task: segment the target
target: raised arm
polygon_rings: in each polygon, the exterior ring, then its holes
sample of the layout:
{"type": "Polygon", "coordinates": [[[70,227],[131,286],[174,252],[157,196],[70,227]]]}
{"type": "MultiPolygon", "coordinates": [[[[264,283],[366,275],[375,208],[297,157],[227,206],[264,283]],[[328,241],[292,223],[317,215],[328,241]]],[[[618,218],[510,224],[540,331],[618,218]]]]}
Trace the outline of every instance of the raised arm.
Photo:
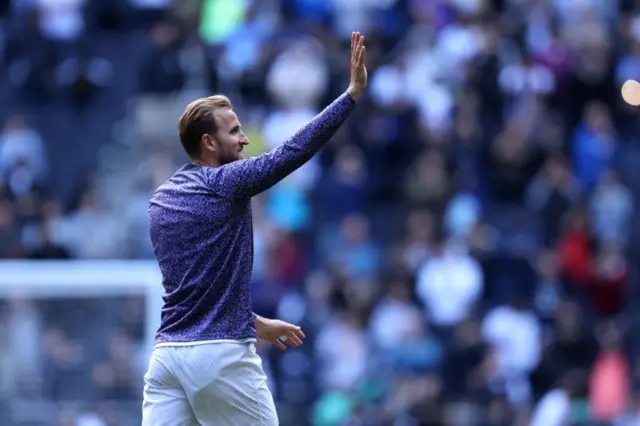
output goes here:
{"type": "Polygon", "coordinates": [[[266,190],[290,174],[312,158],[332,137],[354,108],[357,100],[361,95],[366,87],[367,81],[367,72],[364,64],[365,54],[364,37],[355,32],[352,36],[351,51],[351,80],[348,90],[300,130],[292,137],[276,148],[259,156],[226,164],[220,167],[208,171],[212,186],[223,195],[235,199],[242,199],[251,197],[266,190]]]}

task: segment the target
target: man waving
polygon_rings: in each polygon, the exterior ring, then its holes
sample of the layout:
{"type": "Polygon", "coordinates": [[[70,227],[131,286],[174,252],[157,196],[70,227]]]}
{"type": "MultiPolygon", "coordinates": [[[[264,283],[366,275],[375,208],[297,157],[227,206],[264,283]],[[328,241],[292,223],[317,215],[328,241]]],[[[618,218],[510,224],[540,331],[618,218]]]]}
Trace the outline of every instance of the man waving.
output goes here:
{"type": "Polygon", "coordinates": [[[164,299],[161,321],[145,381],[143,409],[143,426],[274,426],[278,424],[275,407],[255,345],[256,338],[267,339],[282,349],[288,344],[295,347],[301,345],[304,335],[299,327],[281,321],[262,318],[252,312],[250,281],[253,263],[253,242],[251,198],[274,185],[308,161],[326,144],[355,107],[367,84],[364,37],[353,32],[351,43],[351,79],[348,90],[281,146],[259,156],[245,159],[242,150],[249,142],[228,98],[220,95],[199,99],[188,105],[178,124],[181,144],[191,160],[155,191],[149,205],[150,235],[163,277],[164,299]]]}

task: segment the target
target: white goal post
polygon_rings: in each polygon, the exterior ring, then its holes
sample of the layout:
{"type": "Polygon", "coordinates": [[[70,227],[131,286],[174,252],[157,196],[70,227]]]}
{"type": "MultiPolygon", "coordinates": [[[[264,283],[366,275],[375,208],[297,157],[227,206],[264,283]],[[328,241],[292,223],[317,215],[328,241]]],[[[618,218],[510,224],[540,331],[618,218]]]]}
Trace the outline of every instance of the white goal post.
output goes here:
{"type": "Polygon", "coordinates": [[[143,295],[145,299],[145,343],[148,351],[152,350],[155,333],[159,324],[162,305],[162,279],[160,271],[155,261],[99,260],[94,261],[78,260],[61,261],[55,260],[0,260],[0,299],[15,296],[21,296],[31,299],[44,298],[48,299],[63,298],[108,297],[131,295],[143,295]]]}

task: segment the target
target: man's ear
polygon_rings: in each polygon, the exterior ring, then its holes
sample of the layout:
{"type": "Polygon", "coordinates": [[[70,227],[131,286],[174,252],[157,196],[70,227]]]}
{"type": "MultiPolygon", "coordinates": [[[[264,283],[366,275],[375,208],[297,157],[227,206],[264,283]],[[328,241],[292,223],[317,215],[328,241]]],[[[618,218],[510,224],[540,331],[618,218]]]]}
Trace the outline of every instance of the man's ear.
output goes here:
{"type": "Polygon", "coordinates": [[[217,143],[214,137],[213,137],[209,134],[203,134],[201,139],[202,149],[208,151],[213,152],[217,151],[217,143]]]}

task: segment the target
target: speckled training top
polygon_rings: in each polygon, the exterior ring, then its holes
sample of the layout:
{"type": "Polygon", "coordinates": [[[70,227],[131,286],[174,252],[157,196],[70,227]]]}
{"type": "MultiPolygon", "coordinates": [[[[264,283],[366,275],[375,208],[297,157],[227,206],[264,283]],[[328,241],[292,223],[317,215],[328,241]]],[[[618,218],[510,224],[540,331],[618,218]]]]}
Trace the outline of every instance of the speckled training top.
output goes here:
{"type": "Polygon", "coordinates": [[[185,165],[156,190],[150,201],[149,212],[151,241],[163,276],[164,302],[156,343],[184,343],[204,341],[251,338],[256,336],[253,318],[250,282],[253,263],[253,239],[251,197],[271,187],[305,163],[324,146],[355,107],[355,100],[346,92],[282,145],[262,155],[215,167],[185,165]]]}

